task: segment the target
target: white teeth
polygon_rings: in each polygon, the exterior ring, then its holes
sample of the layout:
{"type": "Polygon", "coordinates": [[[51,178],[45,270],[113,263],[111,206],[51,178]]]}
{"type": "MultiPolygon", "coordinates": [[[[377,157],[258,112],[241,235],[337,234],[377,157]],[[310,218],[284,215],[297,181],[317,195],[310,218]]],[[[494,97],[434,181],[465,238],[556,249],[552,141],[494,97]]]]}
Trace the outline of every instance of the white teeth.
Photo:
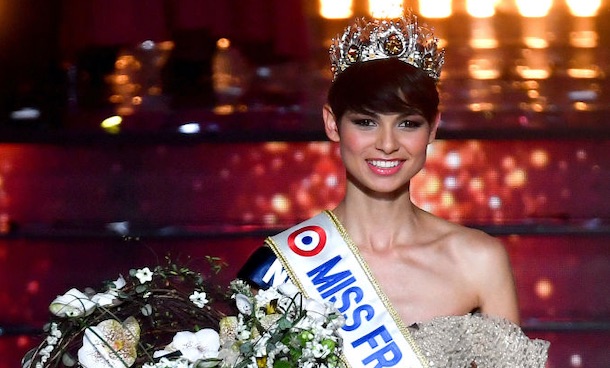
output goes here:
{"type": "Polygon", "coordinates": [[[374,166],[382,168],[391,168],[395,167],[399,165],[399,161],[388,161],[376,160],[372,160],[368,162],[374,166]]]}

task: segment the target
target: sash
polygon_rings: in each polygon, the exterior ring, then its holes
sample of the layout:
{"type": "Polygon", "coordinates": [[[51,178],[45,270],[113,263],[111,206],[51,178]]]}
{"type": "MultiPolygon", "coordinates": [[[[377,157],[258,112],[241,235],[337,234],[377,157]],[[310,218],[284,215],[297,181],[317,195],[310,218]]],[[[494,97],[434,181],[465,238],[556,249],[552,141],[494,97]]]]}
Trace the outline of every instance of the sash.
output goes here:
{"type": "Polygon", "coordinates": [[[417,368],[428,367],[427,362],[417,347],[413,339],[373,277],[369,269],[343,227],[329,210],[319,215],[270,238],[265,241],[274,251],[292,280],[306,296],[332,302],[345,317],[346,321],[340,332],[343,339],[344,352],[350,366],[356,368],[377,368],[386,367],[417,368]]]}

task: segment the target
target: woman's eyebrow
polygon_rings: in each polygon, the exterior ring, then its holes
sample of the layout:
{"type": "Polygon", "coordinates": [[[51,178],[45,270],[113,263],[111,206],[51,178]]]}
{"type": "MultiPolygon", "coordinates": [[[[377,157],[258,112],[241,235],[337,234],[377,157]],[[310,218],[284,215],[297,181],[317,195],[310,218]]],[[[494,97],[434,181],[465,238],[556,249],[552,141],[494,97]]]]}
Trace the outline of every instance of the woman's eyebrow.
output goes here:
{"type": "Polygon", "coordinates": [[[378,118],[383,115],[397,115],[398,118],[419,117],[425,118],[421,111],[416,108],[409,108],[402,111],[390,112],[365,111],[349,111],[344,115],[348,116],[378,118]]]}
{"type": "Polygon", "coordinates": [[[376,118],[380,116],[381,114],[374,112],[364,112],[354,111],[350,111],[345,114],[346,116],[359,117],[365,117],[376,118]]]}

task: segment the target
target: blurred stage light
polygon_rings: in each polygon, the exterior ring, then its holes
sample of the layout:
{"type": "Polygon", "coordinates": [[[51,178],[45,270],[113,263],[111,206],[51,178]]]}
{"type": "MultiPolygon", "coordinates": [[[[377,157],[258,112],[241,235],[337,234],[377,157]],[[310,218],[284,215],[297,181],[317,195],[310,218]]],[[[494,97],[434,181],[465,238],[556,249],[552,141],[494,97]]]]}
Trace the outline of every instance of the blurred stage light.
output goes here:
{"type": "Polygon", "coordinates": [[[478,18],[487,18],[491,17],[495,15],[495,10],[496,0],[466,0],[466,9],[467,13],[473,17],[478,18]]]}
{"type": "Polygon", "coordinates": [[[41,117],[41,111],[37,108],[29,107],[24,107],[24,108],[10,112],[10,116],[12,120],[35,120],[41,117]]]}
{"type": "Polygon", "coordinates": [[[201,127],[199,123],[195,122],[189,122],[191,123],[186,123],[179,126],[178,131],[183,134],[196,134],[200,133],[201,129],[201,127]]]}
{"type": "Polygon", "coordinates": [[[469,43],[472,48],[479,49],[493,49],[497,48],[499,43],[497,38],[492,19],[486,18],[473,18],[471,24],[471,34],[470,38],[469,43]]]}
{"type": "Polygon", "coordinates": [[[572,15],[578,17],[591,17],[596,16],[599,9],[601,5],[601,0],[566,0],[566,3],[572,15]]]}
{"type": "Polygon", "coordinates": [[[103,129],[110,133],[118,133],[123,120],[121,116],[113,116],[108,118],[107,118],[102,121],[101,126],[103,129]]]}
{"type": "Polygon", "coordinates": [[[452,0],[430,0],[426,1],[419,1],[419,12],[423,17],[428,18],[449,18],[452,14],[452,0]]]}
{"type": "Polygon", "coordinates": [[[353,0],[320,0],[320,14],[323,18],[330,19],[345,19],[351,17],[353,14],[353,0]]]}
{"type": "Polygon", "coordinates": [[[404,14],[403,1],[401,0],[369,0],[369,12],[372,17],[377,18],[398,18],[404,14]]]}
{"type": "Polygon", "coordinates": [[[516,0],[516,4],[520,15],[524,17],[531,18],[538,18],[547,16],[553,4],[553,0],[516,0]]]}

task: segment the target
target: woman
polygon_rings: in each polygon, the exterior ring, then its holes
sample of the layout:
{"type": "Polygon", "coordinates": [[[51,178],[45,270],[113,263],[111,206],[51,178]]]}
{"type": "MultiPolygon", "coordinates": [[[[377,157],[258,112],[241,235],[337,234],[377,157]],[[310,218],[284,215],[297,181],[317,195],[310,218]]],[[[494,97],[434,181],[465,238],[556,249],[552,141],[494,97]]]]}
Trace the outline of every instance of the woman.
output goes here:
{"type": "Polygon", "coordinates": [[[429,367],[544,367],[548,343],[528,340],[517,327],[519,320],[516,293],[508,257],[502,243],[484,233],[448,222],[417,207],[411,200],[411,180],[425,164],[427,147],[435,139],[440,117],[438,109],[439,99],[436,85],[444,59],[444,51],[436,50],[436,41],[428,30],[418,26],[414,15],[399,20],[358,22],[331,45],[332,69],[335,75],[323,113],[326,134],[331,141],[339,144],[347,179],[346,195],[338,206],[267,240],[267,246],[257,251],[242,270],[240,276],[251,280],[260,288],[292,279],[307,295],[333,302],[347,318],[342,333],[347,360],[352,367],[429,367]]]}

